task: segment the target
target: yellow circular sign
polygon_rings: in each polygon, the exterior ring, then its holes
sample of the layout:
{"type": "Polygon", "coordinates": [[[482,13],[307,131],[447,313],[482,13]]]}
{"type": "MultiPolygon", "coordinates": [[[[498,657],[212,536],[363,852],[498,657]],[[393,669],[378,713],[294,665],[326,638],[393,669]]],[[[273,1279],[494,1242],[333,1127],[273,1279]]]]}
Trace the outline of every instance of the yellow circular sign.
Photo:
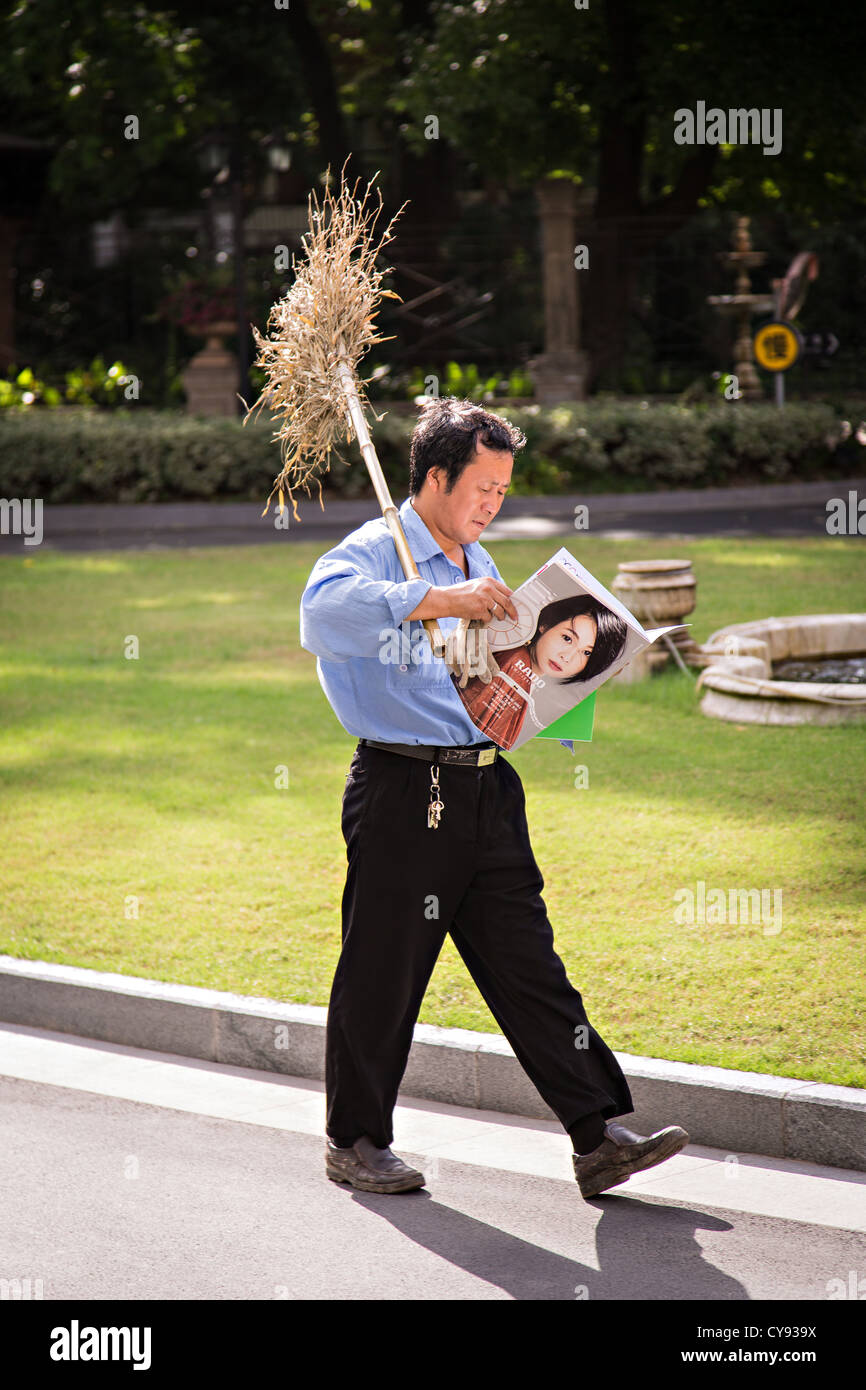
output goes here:
{"type": "Polygon", "coordinates": [[[801,346],[799,335],[788,322],[774,321],[765,324],[758,330],[753,339],[753,348],[754,356],[759,365],[767,370],[775,372],[787,370],[796,362],[800,354],[801,346]]]}

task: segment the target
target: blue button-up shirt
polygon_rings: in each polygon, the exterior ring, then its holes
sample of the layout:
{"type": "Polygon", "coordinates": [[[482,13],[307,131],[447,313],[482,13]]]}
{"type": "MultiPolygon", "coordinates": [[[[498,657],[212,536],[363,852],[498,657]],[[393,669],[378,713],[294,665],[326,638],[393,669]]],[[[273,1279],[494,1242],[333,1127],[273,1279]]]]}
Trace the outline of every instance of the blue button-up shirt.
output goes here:
{"type": "MultiPolygon", "coordinates": [[[[300,639],[303,647],[317,656],[318,677],[339,721],[349,734],[378,741],[443,746],[488,742],[468,716],[442,659],[433,658],[421,621],[405,622],[432,586],[443,587],[467,581],[461,569],[445,555],[407,497],[399,509],[400,519],[421,578],[406,581],[392,538],[383,517],[367,522],[316,561],[300,603],[300,639]]],[[[493,560],[478,541],[464,544],[470,579],[490,576],[501,579],[493,560]]],[[[451,632],[459,620],[446,617],[437,620],[443,633],[451,632]]]]}

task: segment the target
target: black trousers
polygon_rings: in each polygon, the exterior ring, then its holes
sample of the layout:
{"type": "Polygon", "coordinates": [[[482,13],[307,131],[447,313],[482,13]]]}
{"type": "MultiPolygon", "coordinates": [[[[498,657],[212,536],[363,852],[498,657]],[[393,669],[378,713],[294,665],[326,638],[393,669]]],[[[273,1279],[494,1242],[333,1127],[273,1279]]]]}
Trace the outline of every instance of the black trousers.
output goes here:
{"type": "Polygon", "coordinates": [[[567,1131],[583,1117],[599,1112],[606,1118],[631,1113],[634,1107],[626,1079],[614,1055],[593,1027],[554,947],[553,934],[541,895],[543,881],[530,846],[522,785],[515,769],[501,757],[485,768],[439,764],[439,778],[444,809],[439,829],[427,828],[431,764],[415,758],[359,746],[349,769],[342,805],[342,827],[349,865],[342,903],[342,948],[330,996],[326,1049],[327,1134],[335,1143],[348,1146],[366,1134],[378,1148],[393,1142],[392,1115],[424,994],[447,931],[519,1062],[567,1131]]]}

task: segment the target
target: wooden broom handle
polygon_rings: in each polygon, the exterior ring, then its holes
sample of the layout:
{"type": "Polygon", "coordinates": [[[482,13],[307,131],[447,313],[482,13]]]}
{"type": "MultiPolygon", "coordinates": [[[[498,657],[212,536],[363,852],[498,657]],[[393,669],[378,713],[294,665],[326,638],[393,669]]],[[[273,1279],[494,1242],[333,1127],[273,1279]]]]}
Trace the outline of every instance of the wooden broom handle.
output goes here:
{"type": "MultiPolygon", "coordinates": [[[[346,399],[351,421],[385,521],[394,541],[398,556],[407,579],[421,578],[419,573],[378,459],[361,406],[352,372],[345,360],[341,356],[337,365],[338,377],[346,399]]],[[[427,633],[434,656],[443,656],[445,649],[445,639],[435,619],[423,619],[423,625],[427,633]]]]}

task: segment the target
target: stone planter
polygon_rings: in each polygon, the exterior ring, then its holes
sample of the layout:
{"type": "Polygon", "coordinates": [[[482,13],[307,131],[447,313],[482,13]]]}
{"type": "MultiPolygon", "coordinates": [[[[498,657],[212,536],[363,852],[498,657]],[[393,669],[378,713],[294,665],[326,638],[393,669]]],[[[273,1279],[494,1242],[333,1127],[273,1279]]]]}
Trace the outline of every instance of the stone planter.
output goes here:
{"type": "MultiPolygon", "coordinates": [[[[678,560],[653,560],[621,563],[611,586],[612,591],[644,627],[654,627],[681,622],[696,607],[696,581],[690,562],[678,560]]],[[[641,679],[671,660],[669,650],[657,644],[645,650],[617,679],[627,684],[641,679]]],[[[685,663],[699,664],[699,646],[686,630],[669,634],[685,663]]]]}
{"type": "Polygon", "coordinates": [[[642,624],[651,626],[680,621],[695,609],[696,601],[696,580],[689,561],[652,560],[640,562],[628,562],[620,564],[611,589],[642,624]]]}
{"type": "Polygon", "coordinates": [[[194,356],[183,373],[182,378],[187,395],[186,412],[195,415],[234,417],[238,415],[238,364],[236,356],[225,349],[222,339],[235,331],[235,326],[228,322],[217,322],[200,331],[206,340],[204,348],[194,356]]]}

